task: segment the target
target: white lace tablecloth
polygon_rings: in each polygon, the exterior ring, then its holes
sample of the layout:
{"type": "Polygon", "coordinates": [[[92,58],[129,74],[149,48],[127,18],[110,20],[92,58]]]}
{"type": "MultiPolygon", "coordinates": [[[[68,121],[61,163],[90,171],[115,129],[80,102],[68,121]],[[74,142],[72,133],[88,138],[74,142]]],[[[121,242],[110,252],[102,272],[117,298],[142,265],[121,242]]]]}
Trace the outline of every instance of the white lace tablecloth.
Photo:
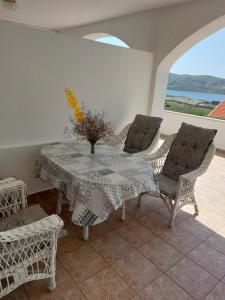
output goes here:
{"type": "Polygon", "coordinates": [[[70,208],[73,212],[72,217],[72,222],[79,225],[86,226],[99,223],[107,219],[112,211],[122,206],[123,202],[132,198],[136,197],[142,192],[150,191],[157,194],[159,192],[157,183],[155,180],[153,170],[145,160],[112,147],[104,144],[96,144],[95,150],[95,154],[90,154],[90,144],[85,142],[75,142],[57,143],[46,146],[42,148],[40,157],[36,165],[36,175],[48,182],[63,193],[70,202],[70,208]]]}

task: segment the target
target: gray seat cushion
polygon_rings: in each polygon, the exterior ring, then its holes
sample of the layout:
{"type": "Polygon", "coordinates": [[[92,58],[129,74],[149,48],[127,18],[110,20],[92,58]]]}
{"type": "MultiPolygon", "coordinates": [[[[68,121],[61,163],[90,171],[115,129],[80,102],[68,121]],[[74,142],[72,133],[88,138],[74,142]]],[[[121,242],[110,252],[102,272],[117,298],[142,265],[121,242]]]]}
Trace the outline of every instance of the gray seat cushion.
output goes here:
{"type": "Polygon", "coordinates": [[[166,176],[175,180],[178,180],[180,176],[184,174],[194,170],[198,168],[203,160],[207,151],[215,136],[218,130],[211,129],[207,129],[184,123],[182,123],[181,127],[178,132],[173,142],[166,159],[162,172],[166,176]]]}
{"type": "Polygon", "coordinates": [[[160,192],[161,193],[166,196],[170,198],[174,198],[176,195],[177,188],[178,184],[178,181],[170,178],[162,174],[157,174],[155,177],[158,183],[159,188],[160,192]]]}
{"type": "Polygon", "coordinates": [[[48,216],[44,210],[39,206],[41,205],[34,205],[29,207],[28,207],[19,211],[18,213],[0,221],[0,232],[9,230],[29,224],[40,220],[48,216]]]}
{"type": "Polygon", "coordinates": [[[125,143],[124,151],[132,154],[135,153],[146,150],[151,144],[159,128],[162,121],[162,119],[161,118],[142,115],[138,114],[135,118],[129,129],[125,143]]]}
{"type": "MultiPolygon", "coordinates": [[[[38,247],[35,243],[32,245],[32,238],[29,238],[28,240],[22,239],[10,242],[7,243],[6,248],[0,242],[0,271],[14,265],[18,263],[22,263],[26,259],[33,255],[41,249],[48,247],[48,242],[42,241],[38,247]],[[30,241],[31,243],[27,243],[27,241],[30,241]]],[[[5,219],[0,222],[0,232],[9,230],[23,226],[40,220],[48,216],[42,208],[38,205],[33,205],[22,210],[17,214],[9,217],[5,219]]]]}

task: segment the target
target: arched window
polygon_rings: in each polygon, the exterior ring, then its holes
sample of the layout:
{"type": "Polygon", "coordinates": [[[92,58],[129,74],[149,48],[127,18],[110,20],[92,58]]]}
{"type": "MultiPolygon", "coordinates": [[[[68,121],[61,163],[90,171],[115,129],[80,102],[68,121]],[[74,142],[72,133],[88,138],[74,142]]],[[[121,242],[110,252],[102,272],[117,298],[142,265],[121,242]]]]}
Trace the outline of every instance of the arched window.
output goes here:
{"type": "Polygon", "coordinates": [[[225,29],[222,29],[198,43],[181,56],[172,67],[170,71],[165,106],[166,110],[201,116],[221,119],[225,120],[225,73],[224,69],[225,53],[225,46],[224,42],[225,36],[225,29]]]}
{"type": "Polygon", "coordinates": [[[109,34],[103,33],[94,33],[84,36],[83,38],[91,40],[98,42],[112,45],[120,47],[129,48],[129,47],[125,42],[118,38],[109,34]]]}

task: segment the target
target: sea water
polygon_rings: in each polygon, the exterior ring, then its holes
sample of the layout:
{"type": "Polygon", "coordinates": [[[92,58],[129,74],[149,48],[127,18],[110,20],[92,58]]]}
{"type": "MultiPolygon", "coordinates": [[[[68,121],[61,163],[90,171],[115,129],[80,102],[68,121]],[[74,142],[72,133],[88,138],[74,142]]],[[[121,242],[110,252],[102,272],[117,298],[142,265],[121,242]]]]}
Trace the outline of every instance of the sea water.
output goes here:
{"type": "Polygon", "coordinates": [[[220,101],[218,102],[225,100],[225,95],[219,94],[208,93],[196,92],[187,91],[171,90],[168,89],[167,92],[167,96],[171,96],[184,97],[195,100],[199,100],[214,101],[220,101]]]}

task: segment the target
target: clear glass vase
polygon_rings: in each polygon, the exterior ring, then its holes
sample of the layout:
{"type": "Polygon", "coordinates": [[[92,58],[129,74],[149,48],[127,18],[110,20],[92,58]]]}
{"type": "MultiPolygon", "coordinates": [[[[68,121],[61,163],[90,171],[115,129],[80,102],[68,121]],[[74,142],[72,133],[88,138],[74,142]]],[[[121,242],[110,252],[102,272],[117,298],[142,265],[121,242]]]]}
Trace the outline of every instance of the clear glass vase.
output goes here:
{"type": "Polygon", "coordinates": [[[95,154],[95,146],[96,142],[90,142],[91,146],[91,154],[95,154]]]}

